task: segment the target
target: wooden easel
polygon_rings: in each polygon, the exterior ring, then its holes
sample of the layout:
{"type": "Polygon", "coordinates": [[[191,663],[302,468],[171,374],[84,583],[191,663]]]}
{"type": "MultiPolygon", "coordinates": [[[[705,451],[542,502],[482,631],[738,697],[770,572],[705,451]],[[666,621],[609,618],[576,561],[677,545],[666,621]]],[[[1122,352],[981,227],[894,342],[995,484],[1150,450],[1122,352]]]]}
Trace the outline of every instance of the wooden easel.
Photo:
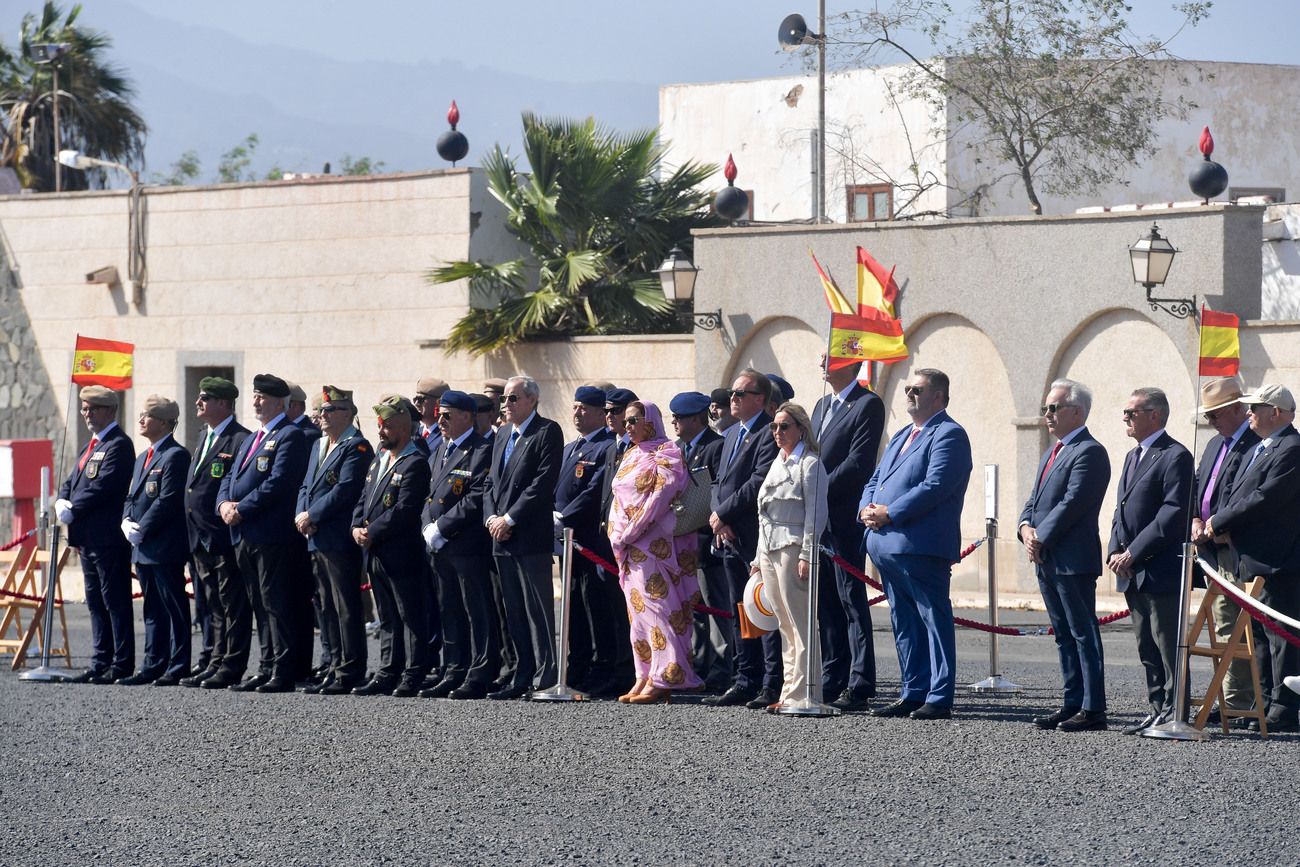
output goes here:
{"type": "MultiPolygon", "coordinates": [[[[1216,698],[1218,699],[1222,732],[1229,734],[1231,718],[1250,718],[1258,721],[1260,737],[1268,737],[1264,697],[1260,685],[1259,669],[1254,653],[1254,640],[1250,614],[1243,609],[1239,613],[1229,639],[1225,642],[1219,641],[1215,633],[1213,618],[1213,602],[1218,596],[1228,596],[1214,580],[1208,580],[1209,585],[1190,629],[1188,647],[1191,655],[1215,659],[1213,675],[1193,724],[1198,729],[1204,729],[1216,698]],[[1222,684],[1230,666],[1235,660],[1247,660],[1250,668],[1250,682],[1255,699],[1252,709],[1232,709],[1227,706],[1222,693],[1222,684]],[[1208,633],[1209,646],[1200,646],[1199,641],[1202,630],[1208,633]]],[[[1257,576],[1245,590],[1251,598],[1258,598],[1263,586],[1263,579],[1257,576]]]]}
{"type": "MultiPolygon", "coordinates": [[[[11,670],[18,670],[25,665],[27,652],[35,638],[43,648],[47,638],[44,634],[43,623],[45,608],[44,595],[36,580],[36,569],[49,563],[48,551],[34,549],[28,557],[17,560],[5,580],[3,590],[31,597],[39,597],[40,601],[12,596],[0,596],[0,609],[5,611],[0,623],[0,653],[14,653],[11,670]],[[26,629],[22,629],[21,614],[23,610],[31,611],[31,620],[26,629]],[[11,627],[15,634],[13,638],[9,634],[11,627]]],[[[51,646],[50,657],[62,656],[68,668],[72,665],[64,605],[56,600],[57,626],[62,631],[62,646],[51,646]]],[[[66,564],[70,549],[64,547],[59,558],[59,573],[66,564]]],[[[61,581],[56,581],[55,600],[62,599],[61,581]]]]}

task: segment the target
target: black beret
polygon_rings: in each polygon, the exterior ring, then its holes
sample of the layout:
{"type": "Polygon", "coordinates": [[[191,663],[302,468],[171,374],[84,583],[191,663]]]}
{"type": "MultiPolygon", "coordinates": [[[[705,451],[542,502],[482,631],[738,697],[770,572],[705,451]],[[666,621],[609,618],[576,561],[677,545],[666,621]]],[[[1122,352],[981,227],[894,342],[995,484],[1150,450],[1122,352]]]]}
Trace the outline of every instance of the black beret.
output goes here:
{"type": "Polygon", "coordinates": [[[586,405],[603,408],[607,400],[607,394],[603,389],[591,386],[581,386],[575,390],[574,401],[586,405]]]}
{"type": "Polygon", "coordinates": [[[794,400],[795,392],[789,382],[782,377],[776,374],[765,374],[772,384],[776,386],[785,401],[794,400]]]}
{"type": "Polygon", "coordinates": [[[440,406],[444,408],[451,408],[472,413],[477,411],[476,401],[470,395],[462,391],[454,390],[448,390],[441,395],[440,402],[440,406]]]}
{"type": "Polygon", "coordinates": [[[615,388],[606,392],[606,398],[605,405],[606,409],[615,409],[625,407],[632,402],[638,400],[637,395],[629,389],[623,388],[615,388]]]}
{"type": "Polygon", "coordinates": [[[498,400],[481,393],[475,393],[470,395],[474,402],[476,412],[480,413],[489,411],[498,412],[500,408],[498,400]]]}
{"type": "Polygon", "coordinates": [[[698,392],[684,392],[673,397],[669,403],[670,412],[675,415],[690,416],[706,412],[710,404],[710,397],[698,392]]]}
{"type": "Polygon", "coordinates": [[[276,376],[269,374],[259,374],[254,376],[253,383],[254,390],[267,396],[285,398],[290,397],[290,387],[286,381],[276,376]]]}
{"type": "Polygon", "coordinates": [[[723,406],[728,405],[730,398],[730,390],[725,388],[715,388],[710,394],[710,402],[723,406]]]}

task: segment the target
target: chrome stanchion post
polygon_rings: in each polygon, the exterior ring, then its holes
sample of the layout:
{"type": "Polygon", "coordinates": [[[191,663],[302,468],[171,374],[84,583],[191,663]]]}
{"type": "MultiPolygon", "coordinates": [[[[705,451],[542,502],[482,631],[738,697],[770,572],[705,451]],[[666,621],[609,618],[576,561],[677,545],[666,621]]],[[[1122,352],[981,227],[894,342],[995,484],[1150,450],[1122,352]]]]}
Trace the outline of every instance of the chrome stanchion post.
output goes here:
{"type": "MultiPolygon", "coordinates": [[[[810,572],[808,585],[809,601],[805,639],[809,644],[809,649],[805,655],[806,663],[805,678],[810,690],[814,684],[820,684],[822,675],[819,669],[820,652],[813,653],[811,647],[820,648],[820,637],[818,627],[818,609],[820,548],[815,546],[814,553],[810,563],[810,572]],[[814,662],[818,663],[815,670],[814,662]]],[[[806,697],[799,700],[784,702],[773,712],[777,714],[810,717],[829,717],[841,715],[841,710],[832,706],[806,697]]]]}
{"type": "Polygon", "coordinates": [[[1192,588],[1192,578],[1196,556],[1193,543],[1189,541],[1183,544],[1179,616],[1177,636],[1178,654],[1174,685],[1175,693],[1173,718],[1164,723],[1149,727],[1141,732],[1143,737],[1191,741],[1204,741],[1210,739],[1210,734],[1187,723],[1188,701],[1189,651],[1187,631],[1187,624],[1192,588]]]}
{"type": "Polygon", "coordinates": [[[38,544],[48,539],[49,551],[49,561],[40,569],[44,583],[44,606],[42,644],[42,661],[40,666],[18,676],[20,680],[34,682],[63,682],[73,679],[68,672],[49,667],[53,640],[54,608],[58,583],[58,549],[60,533],[59,523],[50,521],[50,468],[42,468],[38,524],[38,544]]]}
{"type": "MultiPolygon", "coordinates": [[[[994,627],[998,627],[998,605],[995,554],[998,529],[997,514],[997,486],[998,464],[985,465],[986,547],[986,566],[989,601],[989,624],[994,627]]],[[[995,631],[989,634],[989,677],[966,687],[974,693],[1000,695],[1008,695],[1022,692],[1019,685],[1001,676],[999,669],[999,634],[995,631]]]]}
{"type": "Polygon", "coordinates": [[[558,675],[557,683],[552,688],[532,693],[530,699],[536,701],[582,701],[586,699],[586,695],[569,687],[567,683],[567,660],[569,637],[570,599],[572,577],[573,539],[573,529],[566,527],[563,531],[563,542],[561,556],[561,598],[559,627],[557,631],[556,644],[558,675]]]}

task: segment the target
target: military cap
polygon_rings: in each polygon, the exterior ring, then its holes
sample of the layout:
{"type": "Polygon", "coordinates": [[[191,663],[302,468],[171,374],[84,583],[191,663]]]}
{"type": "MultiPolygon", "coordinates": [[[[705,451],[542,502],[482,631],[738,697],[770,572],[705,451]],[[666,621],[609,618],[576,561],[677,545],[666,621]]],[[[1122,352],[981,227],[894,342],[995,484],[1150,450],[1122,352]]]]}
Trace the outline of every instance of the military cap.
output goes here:
{"type": "Polygon", "coordinates": [[[103,386],[95,385],[82,387],[79,393],[80,400],[91,406],[117,408],[119,404],[119,397],[116,392],[103,386]]]}
{"type": "Polygon", "coordinates": [[[147,397],[144,403],[143,415],[165,421],[177,421],[180,416],[179,405],[174,401],[160,395],[152,394],[147,397]]]}
{"type": "Polygon", "coordinates": [[[484,392],[490,396],[499,398],[504,395],[507,380],[502,378],[491,378],[484,381],[484,392]]]}
{"type": "Polygon", "coordinates": [[[389,420],[400,416],[404,411],[409,417],[413,413],[417,413],[414,417],[418,419],[418,414],[413,405],[408,399],[400,395],[391,395],[382,399],[380,403],[373,406],[374,411],[380,419],[389,420]]]}
{"type": "Polygon", "coordinates": [[[290,388],[286,381],[271,374],[259,374],[254,376],[253,383],[254,390],[270,397],[286,398],[290,396],[290,388]]]}
{"type": "Polygon", "coordinates": [[[351,405],[353,401],[353,392],[348,390],[344,390],[332,385],[326,385],[322,387],[321,398],[322,402],[328,402],[332,404],[346,403],[351,405]]]}
{"type": "Polygon", "coordinates": [[[450,387],[446,381],[435,377],[426,377],[421,379],[417,382],[416,389],[416,393],[439,400],[444,394],[450,390],[450,387]]]}
{"type": "Polygon", "coordinates": [[[480,413],[492,411],[493,412],[499,411],[499,405],[497,401],[485,394],[475,393],[470,396],[474,400],[476,412],[480,413]]]}
{"type": "Polygon", "coordinates": [[[610,410],[625,408],[631,402],[638,400],[637,395],[629,389],[623,388],[615,388],[606,392],[605,410],[610,410]]]}
{"type": "Polygon", "coordinates": [[[709,409],[710,401],[709,397],[699,392],[684,392],[676,395],[672,398],[669,405],[670,411],[673,415],[688,416],[697,415],[705,412],[709,409]]]}
{"type": "Polygon", "coordinates": [[[217,399],[233,400],[237,399],[239,391],[236,385],[231,381],[221,377],[209,376],[200,380],[199,391],[217,399]]]}
{"type": "Polygon", "coordinates": [[[730,390],[722,387],[713,389],[710,395],[710,403],[722,406],[728,406],[730,398],[730,390]]]}
{"type": "Polygon", "coordinates": [[[766,376],[771,383],[778,389],[782,397],[786,401],[794,400],[795,395],[795,391],[788,381],[776,374],[766,374],[766,376]]]}
{"type": "Polygon", "coordinates": [[[604,407],[607,399],[606,391],[600,388],[588,385],[584,385],[577,388],[574,395],[574,401],[586,405],[602,408],[604,407]]]}
{"type": "Polygon", "coordinates": [[[440,406],[444,408],[451,408],[468,412],[473,413],[477,411],[476,403],[470,395],[464,392],[456,390],[448,390],[441,396],[440,406]]]}
{"type": "Polygon", "coordinates": [[[1295,412],[1296,404],[1292,393],[1285,386],[1278,384],[1264,384],[1253,392],[1242,395],[1238,402],[1244,404],[1265,404],[1289,412],[1295,412]]]}
{"type": "Polygon", "coordinates": [[[289,399],[296,401],[306,402],[307,398],[305,391],[300,385],[295,382],[286,382],[289,388],[289,399]]]}

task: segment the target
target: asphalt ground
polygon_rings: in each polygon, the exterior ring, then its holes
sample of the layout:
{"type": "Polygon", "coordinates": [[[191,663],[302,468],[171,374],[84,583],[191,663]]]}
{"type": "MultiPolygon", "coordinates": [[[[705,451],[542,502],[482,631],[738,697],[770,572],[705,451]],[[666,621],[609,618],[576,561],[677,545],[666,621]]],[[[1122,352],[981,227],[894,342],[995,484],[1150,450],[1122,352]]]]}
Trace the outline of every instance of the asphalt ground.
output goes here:
{"type": "MultiPolygon", "coordinates": [[[[666,706],[629,706],[606,700],[572,704],[242,694],[178,688],[32,684],[0,672],[0,865],[105,864],[470,864],[955,863],[959,864],[1300,863],[1296,839],[1300,736],[1226,735],[1198,745],[1125,736],[1117,728],[1142,716],[1145,695],[1131,631],[1126,622],[1104,628],[1111,731],[1073,735],[1035,730],[1029,719],[1058,706],[1059,676],[1051,637],[1001,638],[1003,675],[1026,687],[1020,697],[959,696],[952,721],[883,720],[857,714],[831,719],[803,719],[701,705],[699,696],[683,696],[666,706]]],[[[988,675],[988,636],[959,628],[959,684],[988,675]]],[[[886,613],[877,610],[875,638],[883,698],[896,693],[898,670],[886,613]]],[[[90,647],[85,606],[68,607],[74,655],[90,647]]],[[[1042,614],[1006,611],[1004,625],[1041,625],[1042,614]]]]}

